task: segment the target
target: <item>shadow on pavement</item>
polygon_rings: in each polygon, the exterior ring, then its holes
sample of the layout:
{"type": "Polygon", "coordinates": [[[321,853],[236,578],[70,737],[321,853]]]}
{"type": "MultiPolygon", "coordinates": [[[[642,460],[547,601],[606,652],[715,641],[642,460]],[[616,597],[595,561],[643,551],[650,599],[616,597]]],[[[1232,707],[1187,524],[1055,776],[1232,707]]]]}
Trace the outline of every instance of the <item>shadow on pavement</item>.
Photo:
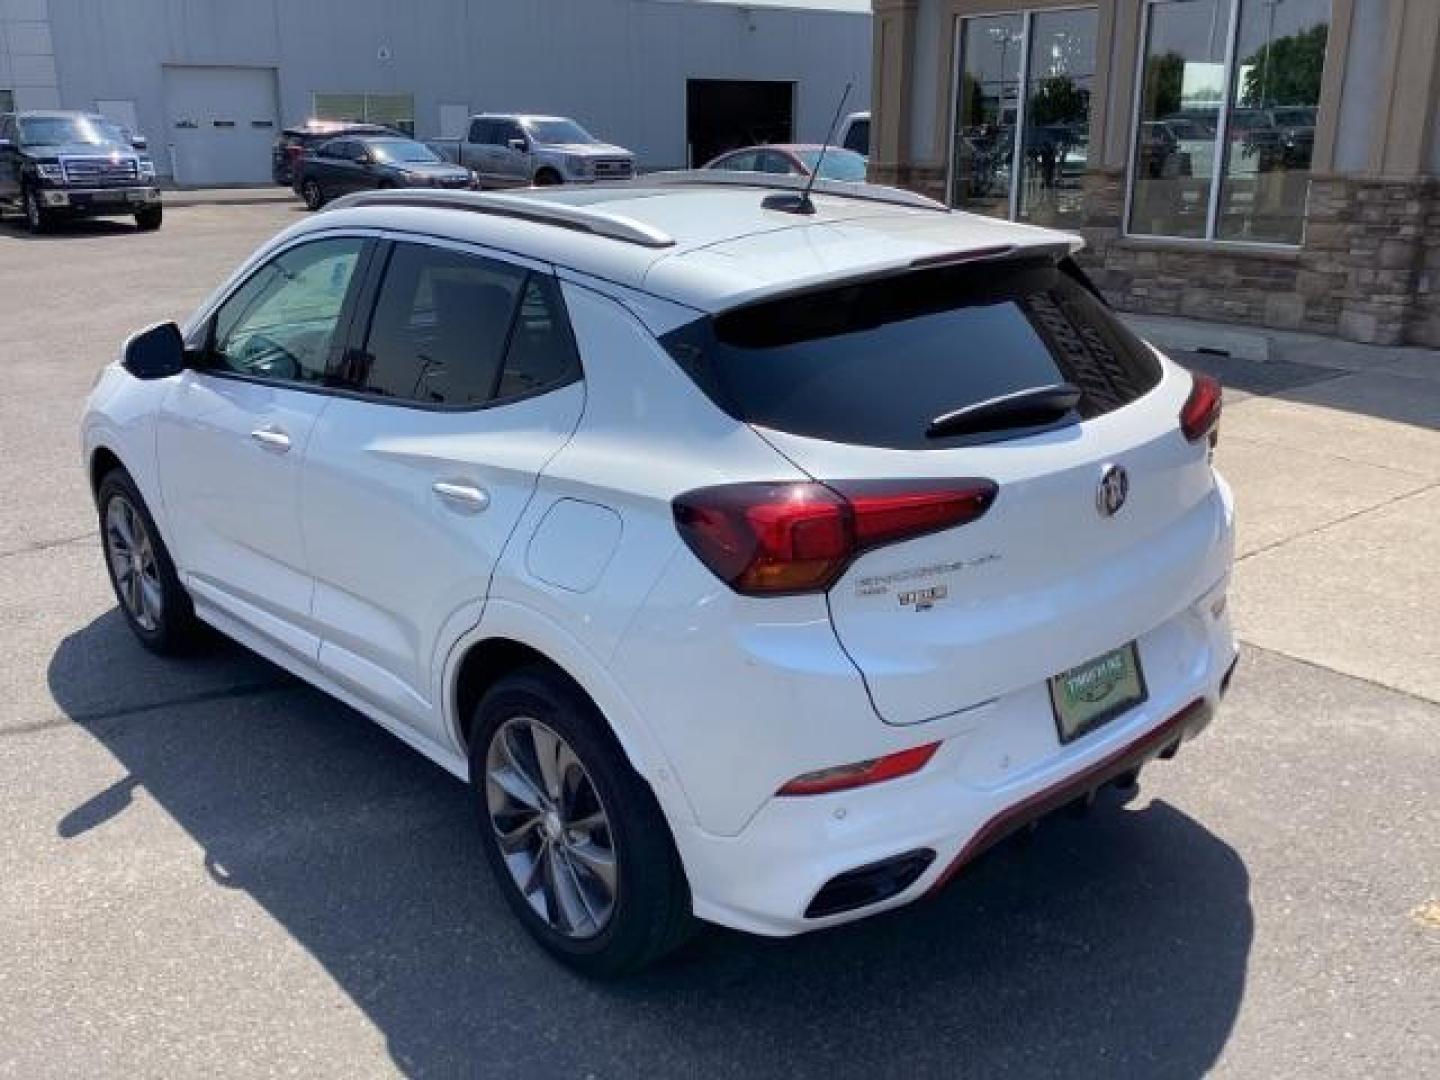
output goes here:
{"type": "Polygon", "coordinates": [[[1253,396],[1267,396],[1331,410],[1353,413],[1440,432],[1440,379],[1415,377],[1383,371],[1350,371],[1282,359],[1258,360],[1210,353],[1176,352],[1172,357],[1186,368],[1211,374],[1223,383],[1228,401],[1235,402],[1253,396]]]}
{"type": "Polygon", "coordinates": [[[1056,819],[1030,841],[997,848],[934,901],[835,931],[779,942],[708,929],[671,962],[626,982],[595,985],[574,977],[542,956],[508,913],[479,852],[467,789],[356,714],[234,646],[221,643],[195,663],[161,661],[142,652],[113,611],[64,640],[50,662],[47,679],[56,702],[125,766],[129,777],[70,810],[56,826],[64,838],[104,828],[141,786],[205,849],[205,869],[216,884],[245,891],[325,968],[386,1037],[396,1067],[409,1075],[652,1076],[1200,1076],[1218,1060],[1240,1007],[1253,929],[1246,868],[1234,851],[1179,809],[1141,797],[1133,810],[1108,797],[1086,821],[1056,819]],[[121,670],[134,695],[117,702],[112,693],[121,670]]]}
{"type": "Polygon", "coordinates": [[[134,234],[139,231],[133,220],[125,217],[109,218],[64,218],[54,221],[44,233],[36,235],[27,230],[24,217],[6,216],[3,220],[4,232],[15,239],[34,242],[62,241],[68,239],[83,239],[124,234],[134,234]]]}

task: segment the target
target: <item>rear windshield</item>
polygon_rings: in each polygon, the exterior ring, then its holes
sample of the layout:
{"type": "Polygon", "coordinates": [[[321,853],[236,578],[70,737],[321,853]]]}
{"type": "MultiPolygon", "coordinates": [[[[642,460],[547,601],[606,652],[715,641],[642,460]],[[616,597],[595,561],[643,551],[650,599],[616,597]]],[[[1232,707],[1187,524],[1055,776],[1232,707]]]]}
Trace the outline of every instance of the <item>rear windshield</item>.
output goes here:
{"type": "Polygon", "coordinates": [[[1153,354],[1102,304],[1073,265],[1045,259],[925,269],[760,303],[687,324],[661,339],[668,351],[714,401],[736,419],[776,430],[838,442],[901,449],[938,449],[1020,437],[1058,424],[931,438],[925,433],[936,417],[1008,394],[1069,382],[1082,391],[1076,410],[1060,424],[1099,416],[1137,399],[1158,383],[1161,369],[1153,354]]]}

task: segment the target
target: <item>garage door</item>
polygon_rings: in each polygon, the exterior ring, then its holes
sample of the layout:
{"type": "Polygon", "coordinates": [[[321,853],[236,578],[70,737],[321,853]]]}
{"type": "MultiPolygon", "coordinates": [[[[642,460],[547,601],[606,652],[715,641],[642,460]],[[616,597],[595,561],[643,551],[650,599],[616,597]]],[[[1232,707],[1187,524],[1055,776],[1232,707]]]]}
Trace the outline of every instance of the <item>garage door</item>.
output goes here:
{"type": "Polygon", "coordinates": [[[200,66],[167,66],[164,73],[168,141],[177,183],[192,186],[231,183],[262,183],[271,180],[271,148],[277,133],[276,75],[274,69],[200,66]]]}

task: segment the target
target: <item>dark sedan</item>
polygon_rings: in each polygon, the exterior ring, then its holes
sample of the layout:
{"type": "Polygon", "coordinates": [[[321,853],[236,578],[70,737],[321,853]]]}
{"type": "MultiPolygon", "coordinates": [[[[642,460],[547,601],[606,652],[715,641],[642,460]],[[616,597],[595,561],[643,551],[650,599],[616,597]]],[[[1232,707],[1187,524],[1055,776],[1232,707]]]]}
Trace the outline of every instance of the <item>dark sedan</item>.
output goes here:
{"type": "Polygon", "coordinates": [[[295,170],[299,159],[308,151],[329,140],[343,136],[388,136],[400,138],[408,137],[403,132],[380,125],[357,122],[310,119],[299,125],[285,128],[275,143],[272,152],[272,177],[277,185],[293,188],[295,170]]]}
{"type": "Polygon", "coordinates": [[[295,177],[295,188],[310,209],[317,210],[330,200],[355,191],[380,188],[424,187],[429,188],[469,189],[478,187],[477,176],[469,169],[443,160],[427,146],[414,140],[391,137],[342,137],[325,143],[301,157],[295,177]]]}

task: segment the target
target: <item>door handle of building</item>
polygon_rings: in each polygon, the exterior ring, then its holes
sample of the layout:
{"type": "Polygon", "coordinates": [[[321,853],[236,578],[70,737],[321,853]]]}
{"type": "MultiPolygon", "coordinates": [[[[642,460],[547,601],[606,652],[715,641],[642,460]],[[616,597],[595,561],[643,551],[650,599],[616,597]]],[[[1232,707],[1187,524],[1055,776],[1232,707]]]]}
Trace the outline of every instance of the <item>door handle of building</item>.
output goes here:
{"type": "Polygon", "coordinates": [[[277,427],[270,426],[250,432],[250,438],[262,448],[272,452],[282,454],[288,452],[291,447],[291,440],[288,434],[277,427]]]}
{"type": "Polygon", "coordinates": [[[436,481],[432,486],[433,492],[452,508],[464,513],[477,513],[486,509],[490,502],[490,496],[485,490],[471,483],[456,481],[436,481]]]}

